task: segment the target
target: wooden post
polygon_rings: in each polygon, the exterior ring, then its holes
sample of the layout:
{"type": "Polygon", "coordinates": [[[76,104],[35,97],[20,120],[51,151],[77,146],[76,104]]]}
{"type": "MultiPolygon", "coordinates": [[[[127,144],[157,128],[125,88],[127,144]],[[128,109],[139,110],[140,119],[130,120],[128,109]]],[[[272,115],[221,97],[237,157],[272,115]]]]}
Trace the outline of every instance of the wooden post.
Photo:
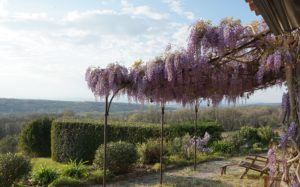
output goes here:
{"type": "Polygon", "coordinates": [[[196,171],[197,159],[197,147],[196,143],[197,135],[197,126],[198,114],[197,116],[198,112],[198,104],[196,101],[195,108],[195,123],[194,138],[194,171],[196,171]]]}
{"type": "Polygon", "coordinates": [[[164,105],[162,105],[161,110],[161,135],[160,150],[160,184],[162,187],[163,179],[163,143],[164,137],[163,139],[164,133],[164,126],[163,128],[164,124],[164,105]]]}

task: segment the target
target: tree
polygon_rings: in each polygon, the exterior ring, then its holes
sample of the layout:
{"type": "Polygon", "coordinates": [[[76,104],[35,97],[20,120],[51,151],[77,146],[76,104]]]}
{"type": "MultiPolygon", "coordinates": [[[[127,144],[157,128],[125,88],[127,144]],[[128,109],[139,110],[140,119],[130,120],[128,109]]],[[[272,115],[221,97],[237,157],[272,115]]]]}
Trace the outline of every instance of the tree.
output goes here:
{"type": "MultiPolygon", "coordinates": [[[[213,25],[208,21],[199,21],[192,27],[187,47],[186,49],[174,50],[170,48],[164,52],[161,56],[155,58],[144,64],[140,61],[135,62],[133,66],[128,70],[124,67],[116,65],[110,65],[105,69],[88,69],[87,74],[87,80],[89,86],[96,96],[105,96],[107,104],[109,94],[113,94],[113,98],[121,89],[123,94],[127,94],[129,98],[141,102],[155,102],[161,105],[162,136],[163,134],[164,112],[164,107],[167,102],[176,102],[185,105],[189,104],[192,105],[199,99],[204,100],[215,105],[219,104],[224,99],[230,102],[235,102],[241,98],[248,98],[255,90],[266,88],[270,86],[283,84],[285,81],[288,87],[288,91],[291,119],[289,120],[287,111],[283,123],[287,127],[290,122],[294,122],[297,126],[295,135],[290,137],[293,142],[298,154],[292,161],[299,160],[300,156],[300,131],[298,127],[300,114],[300,106],[299,102],[300,98],[300,65],[298,56],[300,53],[299,29],[291,33],[275,37],[269,30],[267,26],[264,22],[255,22],[244,27],[239,20],[229,19],[223,19],[218,26],[213,25]]],[[[300,182],[300,165],[298,165],[299,171],[295,172],[300,182]]]]}

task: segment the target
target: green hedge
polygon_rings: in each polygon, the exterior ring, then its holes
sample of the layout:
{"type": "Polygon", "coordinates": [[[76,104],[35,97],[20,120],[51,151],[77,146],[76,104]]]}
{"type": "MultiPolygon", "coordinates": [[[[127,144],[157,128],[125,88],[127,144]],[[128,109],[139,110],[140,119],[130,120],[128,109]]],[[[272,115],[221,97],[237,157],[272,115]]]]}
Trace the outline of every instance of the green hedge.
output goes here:
{"type": "MultiPolygon", "coordinates": [[[[61,162],[66,162],[70,160],[76,160],[91,161],[94,159],[95,151],[103,141],[103,125],[95,122],[87,121],[65,120],[57,120],[52,123],[51,138],[51,145],[52,159],[61,162]]],[[[151,138],[156,138],[160,136],[160,124],[128,124],[126,125],[119,123],[108,124],[107,133],[108,142],[117,141],[124,141],[132,143],[141,143],[151,138]]],[[[165,138],[168,140],[176,137],[183,136],[187,133],[193,134],[194,130],[194,124],[175,124],[173,125],[165,125],[165,138]]],[[[198,124],[197,135],[203,136],[206,131],[210,133],[215,141],[221,137],[222,127],[213,122],[206,122],[203,124],[198,124]]]]}
{"type": "Polygon", "coordinates": [[[44,118],[38,119],[30,122],[23,128],[20,137],[19,141],[21,150],[26,154],[31,155],[29,156],[43,157],[47,157],[51,155],[51,137],[50,139],[51,126],[53,119],[46,117],[44,118]]]}

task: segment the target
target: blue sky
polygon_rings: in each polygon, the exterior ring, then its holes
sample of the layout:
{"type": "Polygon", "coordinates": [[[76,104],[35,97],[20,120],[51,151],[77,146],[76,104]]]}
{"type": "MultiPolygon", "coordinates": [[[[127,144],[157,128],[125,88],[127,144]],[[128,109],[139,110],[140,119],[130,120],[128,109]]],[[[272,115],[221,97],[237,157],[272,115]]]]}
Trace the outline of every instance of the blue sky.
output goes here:
{"type": "MultiPolygon", "coordinates": [[[[232,17],[240,19],[246,24],[261,18],[256,16],[250,9],[244,0],[232,0],[228,1],[210,0],[116,0],[0,0],[0,97],[11,98],[53,99],[72,100],[93,100],[93,95],[87,88],[84,78],[85,69],[91,65],[98,65],[104,68],[108,63],[115,62],[129,66],[137,59],[142,59],[146,61],[162,53],[166,46],[170,43],[178,47],[185,47],[190,25],[201,19],[210,20],[216,24],[225,17],[232,17]]],[[[248,102],[280,102],[283,88],[275,88],[261,91],[253,95],[248,102]]]]}

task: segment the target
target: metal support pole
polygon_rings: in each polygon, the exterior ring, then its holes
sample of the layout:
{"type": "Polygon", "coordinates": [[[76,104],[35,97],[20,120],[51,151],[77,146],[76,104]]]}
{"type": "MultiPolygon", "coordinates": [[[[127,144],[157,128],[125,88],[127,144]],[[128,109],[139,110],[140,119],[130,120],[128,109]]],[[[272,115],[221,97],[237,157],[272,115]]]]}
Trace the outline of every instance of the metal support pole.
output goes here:
{"type": "Polygon", "coordinates": [[[163,179],[163,143],[164,137],[163,139],[164,133],[164,127],[163,129],[164,121],[164,109],[165,109],[163,105],[161,108],[161,135],[160,150],[160,184],[162,187],[163,179]]]}
{"type": "Polygon", "coordinates": [[[198,112],[198,103],[196,103],[195,106],[195,122],[194,137],[194,171],[196,171],[197,159],[197,147],[196,143],[197,133],[197,126],[198,114],[197,116],[198,112]]]}
{"type": "Polygon", "coordinates": [[[107,147],[106,132],[107,123],[108,115],[108,96],[106,96],[105,103],[105,119],[103,132],[104,132],[103,136],[104,150],[103,167],[103,187],[106,187],[106,162],[107,154],[106,150],[107,152],[107,147]]]}

